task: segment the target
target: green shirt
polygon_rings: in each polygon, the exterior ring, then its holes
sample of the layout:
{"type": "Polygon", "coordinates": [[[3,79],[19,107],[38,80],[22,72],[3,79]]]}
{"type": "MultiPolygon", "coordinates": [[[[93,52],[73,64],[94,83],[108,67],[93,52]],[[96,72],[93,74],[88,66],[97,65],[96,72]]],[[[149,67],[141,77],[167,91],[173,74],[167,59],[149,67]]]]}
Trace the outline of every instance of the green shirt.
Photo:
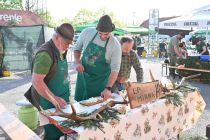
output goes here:
{"type": "Polygon", "coordinates": [[[197,52],[201,53],[203,51],[203,47],[207,47],[206,46],[205,42],[201,41],[200,44],[196,44],[196,48],[197,52]]]}
{"type": "Polygon", "coordinates": [[[126,55],[122,54],[121,63],[120,71],[119,72],[119,76],[124,78],[129,79],[130,77],[131,69],[132,65],[136,73],[137,82],[141,82],[143,79],[143,69],[141,68],[141,64],[136,53],[135,53],[132,49],[128,55],[126,55]]]}
{"type": "Polygon", "coordinates": [[[40,74],[46,74],[48,73],[53,62],[50,56],[47,52],[43,51],[43,52],[38,53],[35,58],[33,68],[33,73],[40,74]]]}

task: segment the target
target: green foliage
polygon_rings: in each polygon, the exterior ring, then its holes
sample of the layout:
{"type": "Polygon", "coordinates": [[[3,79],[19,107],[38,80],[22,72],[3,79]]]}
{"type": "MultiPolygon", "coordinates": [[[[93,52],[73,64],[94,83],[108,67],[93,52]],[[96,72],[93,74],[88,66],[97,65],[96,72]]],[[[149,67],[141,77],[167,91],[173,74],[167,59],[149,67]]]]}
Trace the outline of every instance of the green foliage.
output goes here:
{"type": "Polygon", "coordinates": [[[98,10],[94,12],[94,11],[89,10],[85,9],[81,9],[75,16],[72,21],[71,21],[67,19],[63,19],[60,21],[69,21],[67,22],[72,23],[73,26],[76,27],[80,25],[83,25],[97,21],[101,18],[100,17],[106,14],[107,14],[112,18],[113,22],[116,25],[114,26],[121,27],[126,27],[126,24],[125,23],[118,20],[117,19],[114,14],[115,13],[111,12],[104,8],[102,8],[98,10]]]}
{"type": "Polygon", "coordinates": [[[207,140],[209,139],[203,136],[193,136],[189,138],[191,139],[189,140],[207,140]]]}
{"type": "Polygon", "coordinates": [[[194,135],[189,135],[188,133],[182,136],[180,136],[180,140],[208,140],[208,138],[204,136],[194,135]]]}
{"type": "Polygon", "coordinates": [[[168,94],[161,98],[163,99],[167,99],[168,103],[172,104],[178,107],[179,105],[180,107],[183,103],[181,95],[180,97],[178,93],[172,93],[168,94]]]}
{"type": "Polygon", "coordinates": [[[0,0],[0,9],[12,9],[19,10],[23,10],[22,0],[0,0]]]}
{"type": "Polygon", "coordinates": [[[60,20],[56,23],[58,26],[61,25],[63,23],[69,23],[73,25],[73,24],[71,20],[67,18],[64,18],[60,20]]]}
{"type": "Polygon", "coordinates": [[[56,24],[53,19],[49,12],[50,11],[45,11],[39,10],[35,12],[35,14],[36,12],[38,16],[39,15],[46,25],[53,28],[54,27],[56,27],[56,24]]]}
{"type": "MultiPolygon", "coordinates": [[[[187,59],[183,59],[181,58],[177,60],[177,64],[180,65],[186,64],[185,65],[185,67],[190,68],[202,69],[206,70],[210,70],[210,61],[208,60],[199,60],[199,58],[195,57],[190,57],[190,55],[187,59]]],[[[182,77],[186,77],[187,76],[196,74],[201,73],[201,76],[199,77],[201,82],[208,83],[210,83],[210,74],[206,72],[201,72],[191,71],[181,70],[177,70],[177,71],[182,77]]]]}
{"type": "MultiPolygon", "coordinates": [[[[93,120],[95,121],[91,120],[80,121],[82,122],[78,121],[76,121],[68,119],[69,120],[61,121],[60,124],[62,127],[77,127],[82,126],[86,129],[89,128],[87,129],[92,129],[92,128],[96,129],[98,128],[102,128],[103,126],[101,125],[99,120],[93,120]]],[[[82,113],[84,114],[79,114],[79,116],[84,117],[86,117],[90,115],[89,113],[82,113]]]]}
{"type": "MultiPolygon", "coordinates": [[[[101,122],[107,122],[108,120],[115,119],[119,120],[119,119],[118,115],[122,113],[117,112],[119,111],[113,108],[109,108],[100,113],[100,115],[101,115],[103,119],[94,120],[90,120],[80,121],[82,122],[78,121],[70,120],[70,119],[63,121],[59,122],[62,127],[77,127],[82,126],[86,129],[96,129],[98,128],[103,131],[102,128],[103,130],[103,124],[102,126],[101,122]]],[[[83,113],[81,114],[77,114],[82,117],[86,117],[92,114],[90,113],[83,113]]]]}
{"type": "Polygon", "coordinates": [[[94,13],[92,11],[85,9],[81,9],[76,15],[73,20],[73,22],[72,22],[74,26],[87,24],[88,23],[92,22],[96,20],[94,16],[94,13]]]}

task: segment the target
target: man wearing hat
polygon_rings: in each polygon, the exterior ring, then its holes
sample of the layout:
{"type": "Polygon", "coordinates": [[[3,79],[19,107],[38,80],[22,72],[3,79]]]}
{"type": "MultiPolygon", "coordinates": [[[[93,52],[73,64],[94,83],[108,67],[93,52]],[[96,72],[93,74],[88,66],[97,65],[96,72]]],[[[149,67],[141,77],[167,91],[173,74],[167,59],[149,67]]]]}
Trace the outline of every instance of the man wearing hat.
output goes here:
{"type": "Polygon", "coordinates": [[[121,59],[121,53],[122,53],[120,45],[118,41],[111,33],[115,27],[111,19],[108,15],[103,15],[100,19],[96,28],[88,28],[83,31],[77,41],[74,48],[74,54],[76,66],[76,70],[78,71],[76,86],[75,93],[75,99],[78,101],[84,100],[92,97],[101,96],[105,99],[111,98],[111,91],[112,87],[116,80],[120,69],[121,59]]]}
{"type": "MultiPolygon", "coordinates": [[[[182,57],[182,52],[180,52],[178,48],[179,44],[181,41],[185,36],[186,35],[182,32],[180,32],[180,33],[176,35],[171,38],[169,43],[167,52],[170,60],[170,64],[171,66],[175,66],[177,58],[178,57],[182,57]]],[[[170,68],[169,71],[170,72],[169,75],[173,77],[175,77],[175,69],[170,68]]]]}
{"type": "MultiPolygon", "coordinates": [[[[74,34],[74,30],[71,24],[65,23],[56,28],[55,32],[51,40],[42,45],[36,54],[33,62],[32,81],[31,95],[32,99],[32,103],[39,109],[39,105],[45,110],[51,108],[64,108],[66,104],[69,100],[70,93],[69,88],[68,71],[67,62],[65,54],[69,46],[72,42],[74,34]]],[[[44,126],[45,130],[45,139],[50,140],[57,140],[64,134],[51,124],[49,124],[44,126]]]]}

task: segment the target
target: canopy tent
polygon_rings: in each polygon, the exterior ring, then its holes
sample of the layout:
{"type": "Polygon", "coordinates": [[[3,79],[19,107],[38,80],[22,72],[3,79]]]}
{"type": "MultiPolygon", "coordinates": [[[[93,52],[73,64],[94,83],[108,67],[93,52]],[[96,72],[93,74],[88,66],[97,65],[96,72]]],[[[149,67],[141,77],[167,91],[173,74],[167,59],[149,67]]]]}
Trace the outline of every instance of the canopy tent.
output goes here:
{"type": "MultiPolygon", "coordinates": [[[[206,34],[206,30],[195,30],[197,31],[193,31],[188,34],[192,35],[201,36],[205,36],[206,34]]],[[[210,35],[210,31],[208,31],[208,35],[210,35]]]]}
{"type": "Polygon", "coordinates": [[[177,29],[192,30],[205,29],[206,31],[206,42],[208,42],[208,29],[210,26],[210,5],[198,9],[191,12],[192,13],[185,16],[183,16],[169,20],[164,21],[159,23],[159,28],[162,29],[177,29]]]}
{"type": "Polygon", "coordinates": [[[82,32],[82,30],[83,30],[90,27],[96,27],[98,23],[98,21],[97,21],[83,25],[77,26],[76,28],[76,32],[82,32]]]}
{"type": "Polygon", "coordinates": [[[204,38],[205,37],[206,38],[206,42],[208,42],[209,39],[210,41],[210,31],[208,30],[209,31],[205,30],[197,30],[192,32],[191,33],[190,31],[189,36],[193,37],[191,36],[196,36],[204,38]]]}
{"type": "Polygon", "coordinates": [[[134,34],[147,35],[148,35],[149,31],[147,28],[145,28],[137,26],[133,26],[133,27],[122,28],[125,30],[129,33],[134,34]]]}
{"type": "MultiPolygon", "coordinates": [[[[96,27],[98,23],[98,21],[97,21],[83,25],[77,26],[76,28],[76,32],[80,32],[85,29],[91,27],[96,27]]],[[[116,27],[112,33],[114,34],[121,35],[129,33],[127,31],[116,27]]]]}
{"type": "Polygon", "coordinates": [[[113,32],[112,32],[115,36],[115,34],[120,35],[126,34],[129,33],[125,30],[119,28],[115,28],[113,32]]]}
{"type": "Polygon", "coordinates": [[[202,11],[201,8],[195,12],[195,9],[193,13],[193,10],[192,13],[187,15],[172,19],[164,21],[159,23],[159,28],[164,29],[180,29],[182,28],[187,30],[207,28],[209,25],[210,27],[210,6],[206,6],[208,7],[204,7],[202,11]]]}
{"type": "Polygon", "coordinates": [[[165,21],[159,23],[159,28],[164,29],[185,29],[189,30],[194,29],[205,28],[209,26],[210,26],[210,13],[207,15],[192,15],[184,16],[180,17],[165,21]]]}

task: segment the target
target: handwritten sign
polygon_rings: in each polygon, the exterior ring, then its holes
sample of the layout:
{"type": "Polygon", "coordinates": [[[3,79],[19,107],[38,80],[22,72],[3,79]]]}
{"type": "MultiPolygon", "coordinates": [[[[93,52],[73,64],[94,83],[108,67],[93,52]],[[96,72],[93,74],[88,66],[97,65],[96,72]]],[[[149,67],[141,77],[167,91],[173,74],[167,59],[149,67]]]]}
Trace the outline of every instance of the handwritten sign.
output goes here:
{"type": "Polygon", "coordinates": [[[153,81],[155,82],[141,83],[133,83],[129,84],[126,90],[127,90],[127,92],[130,103],[131,108],[135,108],[141,106],[139,105],[144,104],[155,100],[163,96],[163,94],[161,86],[159,81],[153,81]]]}

